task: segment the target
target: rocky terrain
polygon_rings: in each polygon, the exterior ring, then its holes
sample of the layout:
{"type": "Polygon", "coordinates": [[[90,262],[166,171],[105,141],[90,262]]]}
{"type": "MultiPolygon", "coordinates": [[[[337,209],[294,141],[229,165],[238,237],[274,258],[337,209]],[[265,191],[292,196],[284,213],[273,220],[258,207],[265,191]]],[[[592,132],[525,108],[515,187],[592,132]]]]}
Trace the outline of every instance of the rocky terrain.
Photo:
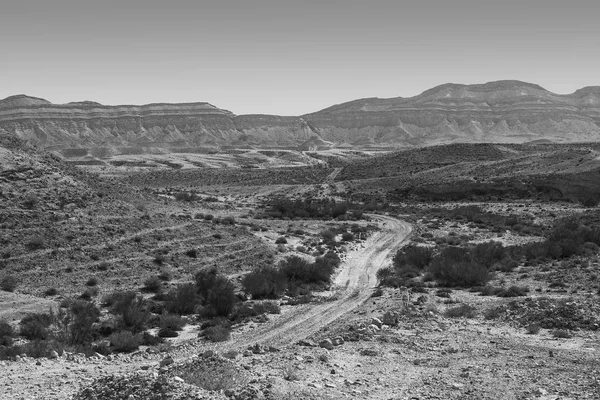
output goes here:
{"type": "Polygon", "coordinates": [[[567,96],[554,95],[537,86],[516,82],[501,82],[483,85],[444,85],[411,99],[360,100],[301,117],[237,116],[207,104],[106,107],[92,102],[53,105],[41,99],[18,96],[0,102],[0,398],[25,400],[240,399],[528,399],[600,399],[600,308],[599,147],[597,143],[511,143],[560,134],[560,141],[595,140],[598,90],[589,87],[567,96]],[[454,143],[391,151],[378,147],[490,140],[496,143],[454,143]]]}
{"type": "Polygon", "coordinates": [[[599,140],[600,134],[600,87],[586,87],[568,95],[554,94],[536,85],[515,81],[500,81],[477,85],[446,84],[430,89],[415,97],[383,99],[376,98],[356,100],[302,116],[236,115],[206,103],[176,104],[153,104],[141,106],[107,106],[88,101],[57,105],[41,99],[20,95],[0,100],[0,129],[37,145],[50,149],[82,148],[101,156],[135,152],[150,153],[162,149],[191,152],[226,146],[243,147],[284,147],[303,150],[325,149],[332,147],[404,147],[459,142],[526,142],[534,140],[549,140],[559,142],[577,142],[599,140]]]}

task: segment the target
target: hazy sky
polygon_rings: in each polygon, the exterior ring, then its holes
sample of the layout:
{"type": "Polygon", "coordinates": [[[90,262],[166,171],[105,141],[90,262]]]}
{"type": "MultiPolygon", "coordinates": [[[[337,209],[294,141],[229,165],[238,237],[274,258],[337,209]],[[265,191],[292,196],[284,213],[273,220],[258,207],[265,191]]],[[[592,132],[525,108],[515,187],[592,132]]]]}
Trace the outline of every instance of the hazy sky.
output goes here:
{"type": "Polygon", "coordinates": [[[107,104],[131,104],[206,101],[237,114],[256,113],[295,115],[316,111],[331,105],[363,97],[410,97],[441,83],[477,83],[505,79],[515,79],[536,83],[556,93],[570,93],[583,86],[600,85],[600,1],[514,0],[439,0],[390,1],[230,0],[201,1],[107,0],[3,0],[0,9],[0,98],[21,93],[44,98],[55,103],[92,100],[107,104]]]}

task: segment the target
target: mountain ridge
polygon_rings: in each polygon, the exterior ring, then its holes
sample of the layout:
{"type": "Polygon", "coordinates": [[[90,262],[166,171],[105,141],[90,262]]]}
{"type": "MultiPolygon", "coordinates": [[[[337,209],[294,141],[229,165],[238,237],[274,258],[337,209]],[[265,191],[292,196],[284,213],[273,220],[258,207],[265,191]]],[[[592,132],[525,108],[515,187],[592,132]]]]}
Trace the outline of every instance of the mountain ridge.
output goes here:
{"type": "Polygon", "coordinates": [[[305,147],[307,143],[318,143],[332,147],[340,145],[400,147],[429,145],[456,142],[522,142],[544,139],[560,142],[600,141],[600,86],[587,86],[569,94],[555,94],[538,85],[514,80],[506,80],[470,85],[450,83],[439,85],[413,97],[373,98],[358,99],[328,107],[319,111],[298,116],[283,116],[264,114],[237,115],[206,102],[178,103],[153,103],[142,105],[104,105],[89,100],[56,105],[44,99],[20,94],[0,100],[0,129],[38,146],[56,148],[107,146],[184,147],[207,146],[305,147]]]}

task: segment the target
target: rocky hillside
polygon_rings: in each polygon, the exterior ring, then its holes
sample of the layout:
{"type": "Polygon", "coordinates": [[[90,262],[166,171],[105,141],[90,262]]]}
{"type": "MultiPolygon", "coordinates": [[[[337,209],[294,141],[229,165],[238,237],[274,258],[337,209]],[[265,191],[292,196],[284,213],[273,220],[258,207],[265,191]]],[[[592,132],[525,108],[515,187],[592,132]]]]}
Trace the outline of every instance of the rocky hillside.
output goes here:
{"type": "Polygon", "coordinates": [[[524,142],[543,139],[561,142],[596,141],[600,139],[600,86],[583,88],[570,95],[558,95],[532,84],[516,81],[500,81],[477,85],[447,84],[433,88],[415,97],[383,99],[374,98],[352,101],[299,117],[264,115],[236,115],[206,103],[170,104],[153,104],[141,106],[106,106],[89,101],[57,105],[41,99],[18,95],[0,101],[0,130],[50,149],[90,147],[119,148],[179,148],[237,146],[269,146],[302,148],[308,150],[334,146],[415,146],[459,142],[524,142]]]}

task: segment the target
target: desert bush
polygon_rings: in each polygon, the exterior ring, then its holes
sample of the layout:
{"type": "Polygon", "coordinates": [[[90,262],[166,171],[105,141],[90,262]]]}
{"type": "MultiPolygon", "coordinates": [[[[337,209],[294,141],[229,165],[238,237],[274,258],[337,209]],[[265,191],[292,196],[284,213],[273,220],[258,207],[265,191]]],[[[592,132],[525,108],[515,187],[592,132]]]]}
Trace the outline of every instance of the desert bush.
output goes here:
{"type": "Polygon", "coordinates": [[[64,342],[75,345],[88,345],[93,341],[95,333],[93,326],[99,319],[100,315],[99,309],[92,303],[82,300],[72,300],[67,310],[61,308],[57,314],[53,314],[53,322],[59,331],[56,336],[64,342]]]}
{"type": "Polygon", "coordinates": [[[41,236],[34,236],[26,243],[26,247],[30,250],[37,250],[41,249],[45,247],[45,242],[43,237],[41,236]]]}
{"type": "Polygon", "coordinates": [[[235,289],[234,285],[225,277],[219,276],[216,281],[214,286],[210,289],[206,298],[205,299],[205,305],[211,309],[217,316],[226,316],[230,314],[236,302],[235,289]]]}
{"type": "Polygon", "coordinates": [[[80,299],[88,301],[95,297],[99,294],[99,288],[96,286],[92,287],[88,287],[79,297],[80,299]]]}
{"type": "Polygon", "coordinates": [[[242,286],[245,291],[252,296],[253,299],[270,298],[278,298],[283,294],[287,287],[287,275],[277,268],[269,266],[266,266],[255,270],[245,275],[242,281],[242,286]]]}
{"type": "Polygon", "coordinates": [[[0,346],[11,346],[13,341],[14,331],[13,327],[6,321],[4,320],[0,320],[0,346]]]}
{"type": "Polygon", "coordinates": [[[552,335],[556,338],[572,338],[573,336],[571,332],[569,330],[565,329],[556,329],[552,331],[552,335]]]}
{"type": "Polygon", "coordinates": [[[519,286],[513,285],[508,288],[501,291],[496,295],[499,297],[517,297],[524,296],[529,292],[529,288],[525,286],[519,286]]]}
{"type": "Polygon", "coordinates": [[[476,308],[470,305],[465,304],[461,304],[461,305],[447,309],[444,316],[451,318],[471,318],[475,317],[476,313],[476,308]]]}
{"type": "Polygon", "coordinates": [[[287,244],[287,239],[284,237],[280,237],[276,239],[275,244],[287,244]]]}
{"type": "Polygon", "coordinates": [[[168,327],[162,327],[164,328],[160,328],[157,333],[158,337],[163,338],[169,338],[178,337],[178,332],[168,327]]]}
{"type": "Polygon", "coordinates": [[[149,346],[155,346],[165,342],[164,339],[158,336],[152,335],[151,333],[147,332],[143,332],[142,335],[140,344],[142,345],[149,346]]]}
{"type": "Polygon", "coordinates": [[[18,280],[17,279],[14,275],[5,275],[0,281],[0,288],[4,291],[10,292],[14,292],[18,284],[18,280]]]}
{"type": "Polygon", "coordinates": [[[20,336],[24,337],[29,340],[46,340],[50,334],[48,329],[52,322],[52,318],[50,314],[35,313],[37,314],[30,314],[24,317],[20,322],[20,327],[19,332],[20,336]]]}
{"type": "Polygon", "coordinates": [[[215,325],[217,326],[212,326],[204,330],[202,333],[205,338],[212,342],[221,342],[226,341],[230,339],[230,328],[224,325],[215,325]]]}
{"type": "Polygon", "coordinates": [[[104,302],[108,302],[112,303],[110,312],[120,317],[120,325],[124,328],[130,330],[134,333],[140,332],[144,330],[150,318],[150,313],[147,309],[143,298],[132,291],[130,291],[113,293],[109,298],[105,297],[104,302]]]}
{"type": "Polygon", "coordinates": [[[159,273],[158,278],[162,281],[170,281],[171,279],[171,274],[167,271],[163,271],[159,273]]]}
{"type": "Polygon", "coordinates": [[[98,279],[95,277],[90,277],[86,282],[86,286],[96,286],[98,283],[98,279]]]}
{"type": "Polygon", "coordinates": [[[155,293],[160,291],[162,287],[162,283],[161,279],[157,276],[147,278],[144,282],[144,285],[143,290],[147,292],[151,292],[155,293]]]}
{"type": "Polygon", "coordinates": [[[341,237],[343,241],[347,242],[354,241],[355,238],[353,234],[349,232],[344,232],[341,237]]]}
{"type": "Polygon", "coordinates": [[[441,285],[448,286],[478,286],[486,283],[490,280],[491,275],[486,266],[475,261],[468,249],[457,247],[446,247],[440,254],[433,258],[428,270],[441,285]]]}
{"type": "Polygon", "coordinates": [[[123,331],[114,333],[108,338],[111,344],[116,352],[130,352],[138,349],[141,342],[141,335],[136,335],[129,331],[125,330],[123,331]]]}
{"type": "Polygon", "coordinates": [[[186,256],[187,256],[191,258],[197,258],[198,254],[198,250],[196,249],[189,249],[185,252],[186,256]]]}
{"type": "Polygon", "coordinates": [[[333,231],[329,230],[324,230],[320,232],[320,235],[325,242],[330,242],[334,241],[336,235],[333,231]]]}
{"type": "Polygon", "coordinates": [[[532,334],[533,335],[539,333],[539,332],[541,328],[539,324],[535,322],[532,322],[528,324],[526,328],[528,334],[532,334]]]}
{"type": "Polygon", "coordinates": [[[161,314],[159,322],[159,328],[166,328],[170,329],[174,331],[181,331],[186,324],[185,320],[178,315],[168,314],[161,314]]]}
{"type": "Polygon", "coordinates": [[[179,192],[174,194],[174,198],[178,201],[186,201],[188,202],[195,201],[199,198],[195,192],[179,192]]]}
{"type": "Polygon", "coordinates": [[[47,288],[44,292],[44,295],[47,296],[54,296],[58,294],[58,290],[56,288],[52,287],[51,288],[47,288]]]}
{"type": "Polygon", "coordinates": [[[193,314],[199,302],[197,286],[195,283],[179,284],[176,288],[171,289],[167,295],[167,299],[165,307],[169,312],[181,315],[193,314]]]}

